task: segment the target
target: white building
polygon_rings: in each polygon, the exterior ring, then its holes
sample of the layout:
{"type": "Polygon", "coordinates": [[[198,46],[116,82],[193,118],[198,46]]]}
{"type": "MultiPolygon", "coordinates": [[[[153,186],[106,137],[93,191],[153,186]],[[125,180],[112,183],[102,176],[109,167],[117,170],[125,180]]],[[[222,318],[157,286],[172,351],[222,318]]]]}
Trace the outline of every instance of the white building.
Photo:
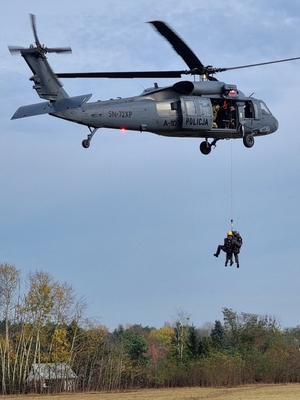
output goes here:
{"type": "Polygon", "coordinates": [[[30,372],[28,378],[28,382],[32,385],[50,389],[50,391],[54,390],[59,391],[73,391],[75,388],[75,381],[77,376],[72,370],[68,364],[64,363],[55,364],[55,363],[36,363],[32,364],[30,372]]]}

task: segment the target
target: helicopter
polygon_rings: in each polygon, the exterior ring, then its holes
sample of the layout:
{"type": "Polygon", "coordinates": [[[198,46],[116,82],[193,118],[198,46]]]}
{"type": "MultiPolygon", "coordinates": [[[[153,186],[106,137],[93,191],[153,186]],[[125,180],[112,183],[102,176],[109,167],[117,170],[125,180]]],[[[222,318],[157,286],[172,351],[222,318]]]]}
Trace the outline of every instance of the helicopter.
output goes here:
{"type": "Polygon", "coordinates": [[[20,53],[33,73],[30,79],[39,97],[48,101],[19,107],[12,117],[13,120],[37,115],[46,114],[86,126],[90,131],[82,142],[83,148],[88,148],[94,135],[99,128],[107,128],[147,132],[169,137],[187,137],[204,139],[200,144],[201,154],[208,155],[220,139],[242,139],[245,146],[250,149],[254,144],[255,138],[273,133],[278,129],[278,122],[267,106],[264,101],[247,96],[234,85],[219,81],[213,76],[221,72],[300,59],[299,57],[226,68],[216,68],[204,65],[187,45],[167,24],[161,21],[153,21],[149,22],[171,45],[188,66],[188,70],[162,71],[54,73],[47,60],[46,53],[63,53],[72,51],[70,47],[48,48],[40,43],[37,32],[35,15],[29,14],[35,42],[27,48],[15,46],[7,46],[12,54],[20,53]],[[181,78],[186,75],[194,76],[194,81],[180,80],[167,87],[161,87],[156,83],[150,88],[146,89],[139,95],[133,97],[113,99],[104,101],[88,102],[93,94],[87,94],[71,97],[67,93],[60,82],[60,78],[181,78]],[[195,80],[198,75],[199,81],[195,80]]]}

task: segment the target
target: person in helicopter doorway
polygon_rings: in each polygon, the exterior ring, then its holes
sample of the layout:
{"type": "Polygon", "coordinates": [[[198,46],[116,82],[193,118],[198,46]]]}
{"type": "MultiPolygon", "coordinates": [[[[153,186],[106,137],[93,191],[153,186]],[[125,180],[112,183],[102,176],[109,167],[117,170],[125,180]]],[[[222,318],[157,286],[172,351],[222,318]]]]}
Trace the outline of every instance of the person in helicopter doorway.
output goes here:
{"type": "Polygon", "coordinates": [[[236,127],[236,110],[234,106],[231,106],[230,109],[229,119],[230,119],[229,125],[228,127],[232,129],[235,129],[236,127]]]}
{"type": "Polygon", "coordinates": [[[228,112],[229,112],[226,101],[224,101],[224,103],[218,110],[216,118],[216,121],[218,128],[226,128],[226,123],[228,123],[228,119],[229,117],[228,112]]]}
{"type": "Polygon", "coordinates": [[[238,231],[233,231],[233,237],[232,248],[232,252],[234,256],[236,264],[237,264],[237,268],[239,268],[239,255],[243,242],[242,238],[238,231]]]}
{"type": "Polygon", "coordinates": [[[216,122],[217,120],[218,112],[220,108],[220,105],[216,102],[218,101],[214,101],[212,106],[213,114],[213,121],[212,128],[218,128],[217,122],[216,122]]]}
{"type": "Polygon", "coordinates": [[[226,259],[225,264],[226,268],[229,260],[230,262],[230,267],[233,263],[232,257],[233,251],[232,253],[233,243],[233,235],[232,231],[229,231],[226,238],[224,238],[224,244],[222,245],[218,245],[217,251],[214,254],[215,257],[218,257],[222,249],[226,254],[226,259]]]}

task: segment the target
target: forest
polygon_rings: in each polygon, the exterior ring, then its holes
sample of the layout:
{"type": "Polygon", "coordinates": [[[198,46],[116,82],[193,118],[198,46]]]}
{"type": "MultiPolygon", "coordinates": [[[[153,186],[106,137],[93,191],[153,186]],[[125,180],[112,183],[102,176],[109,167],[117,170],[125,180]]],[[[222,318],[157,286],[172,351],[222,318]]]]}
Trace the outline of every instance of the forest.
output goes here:
{"type": "Polygon", "coordinates": [[[194,326],[186,312],[180,311],[173,323],[159,328],[137,325],[119,326],[111,332],[108,328],[85,317],[86,307],[85,300],[77,297],[71,285],[56,281],[49,273],[38,271],[31,273],[25,278],[21,277],[21,273],[15,266],[5,263],[0,265],[0,340],[1,374],[0,381],[2,394],[43,393],[56,393],[66,390],[78,392],[99,391],[113,391],[149,388],[184,387],[228,387],[256,383],[290,383],[300,382],[300,326],[283,330],[275,317],[238,312],[226,307],[222,309],[223,319],[199,328],[194,326]],[[68,366],[74,373],[72,377],[68,374],[52,376],[45,380],[32,373],[32,367],[41,365],[68,366]],[[65,382],[72,379],[72,386],[65,382]]]}

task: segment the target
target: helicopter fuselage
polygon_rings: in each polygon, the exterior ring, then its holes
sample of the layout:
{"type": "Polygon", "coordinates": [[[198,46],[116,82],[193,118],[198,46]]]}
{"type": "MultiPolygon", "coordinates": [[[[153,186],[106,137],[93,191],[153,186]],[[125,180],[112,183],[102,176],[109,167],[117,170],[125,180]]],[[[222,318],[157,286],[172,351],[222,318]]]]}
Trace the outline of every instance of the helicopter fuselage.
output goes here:
{"type": "Polygon", "coordinates": [[[170,87],[160,88],[156,85],[151,89],[147,89],[139,96],[121,99],[114,99],[83,104],[80,108],[63,111],[52,115],[95,128],[106,128],[147,132],[170,137],[185,137],[222,139],[233,138],[240,138],[246,135],[260,136],[275,132],[278,128],[278,122],[263,101],[246,96],[233,85],[227,85],[222,82],[200,82],[194,83],[187,81],[181,81],[170,87]]]}

